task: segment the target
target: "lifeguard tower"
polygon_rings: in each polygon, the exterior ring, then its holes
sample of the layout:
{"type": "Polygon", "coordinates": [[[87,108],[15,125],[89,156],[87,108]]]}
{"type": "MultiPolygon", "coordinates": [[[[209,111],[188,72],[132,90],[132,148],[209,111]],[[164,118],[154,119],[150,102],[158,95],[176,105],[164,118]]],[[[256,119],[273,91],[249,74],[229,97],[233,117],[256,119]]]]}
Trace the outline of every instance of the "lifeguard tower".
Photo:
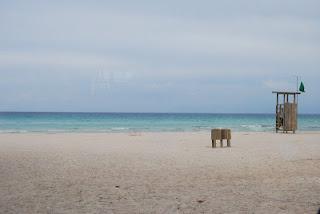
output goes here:
{"type": "Polygon", "coordinates": [[[277,95],[276,102],[276,132],[280,131],[278,130],[285,132],[283,133],[288,133],[288,131],[292,131],[294,134],[297,129],[297,119],[298,99],[298,95],[302,93],[298,92],[290,92],[276,91],[272,91],[277,95]],[[283,99],[281,99],[281,96],[283,96],[283,99]],[[280,101],[279,99],[280,96],[280,101]]]}

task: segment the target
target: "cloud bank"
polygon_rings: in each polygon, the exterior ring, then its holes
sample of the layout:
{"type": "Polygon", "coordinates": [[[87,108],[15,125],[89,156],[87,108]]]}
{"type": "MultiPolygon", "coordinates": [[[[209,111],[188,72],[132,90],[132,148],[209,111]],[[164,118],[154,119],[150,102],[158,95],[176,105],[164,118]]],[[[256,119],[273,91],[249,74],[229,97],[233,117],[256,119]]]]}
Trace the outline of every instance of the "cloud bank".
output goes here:
{"type": "Polygon", "coordinates": [[[316,80],[320,78],[320,16],[317,9],[320,5],[319,1],[260,1],[223,1],[204,1],[196,3],[191,1],[165,1],[157,2],[143,1],[95,2],[29,1],[25,3],[17,1],[2,1],[0,6],[0,87],[1,111],[95,111],[158,112],[273,112],[273,99],[271,89],[295,90],[295,75],[302,76],[309,91],[301,100],[301,112],[319,112],[320,102],[316,92],[320,90],[316,80]],[[102,72],[103,82],[109,87],[102,87],[96,77],[102,72]]]}

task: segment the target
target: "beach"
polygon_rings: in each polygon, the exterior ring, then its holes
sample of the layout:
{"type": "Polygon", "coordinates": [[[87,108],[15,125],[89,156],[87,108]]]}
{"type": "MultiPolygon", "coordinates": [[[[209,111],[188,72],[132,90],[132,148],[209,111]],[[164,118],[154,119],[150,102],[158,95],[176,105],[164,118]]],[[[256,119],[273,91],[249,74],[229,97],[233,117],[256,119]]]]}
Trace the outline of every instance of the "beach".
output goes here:
{"type": "Polygon", "coordinates": [[[0,213],[316,213],[320,207],[320,132],[299,132],[295,134],[287,134],[268,132],[238,132],[232,133],[231,147],[218,148],[211,148],[210,132],[203,131],[198,132],[134,132],[112,133],[0,133],[0,213]]]}

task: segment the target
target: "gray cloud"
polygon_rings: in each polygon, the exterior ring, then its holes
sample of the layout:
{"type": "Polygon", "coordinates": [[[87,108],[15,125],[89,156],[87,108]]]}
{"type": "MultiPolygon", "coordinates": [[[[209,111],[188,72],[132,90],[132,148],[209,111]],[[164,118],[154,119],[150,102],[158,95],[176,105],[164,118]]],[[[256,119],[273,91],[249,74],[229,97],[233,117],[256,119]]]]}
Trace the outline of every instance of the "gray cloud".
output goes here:
{"type": "Polygon", "coordinates": [[[152,2],[148,1],[91,2],[29,1],[25,3],[16,1],[0,2],[0,62],[1,88],[0,97],[3,101],[0,110],[64,110],[113,111],[117,109],[124,111],[236,111],[273,112],[270,90],[276,88],[291,89],[295,82],[294,75],[302,75],[308,89],[305,112],[313,112],[320,108],[320,101],[314,97],[319,89],[315,79],[320,77],[319,71],[320,65],[320,17],[317,9],[320,5],[319,1],[225,1],[221,2],[203,1],[196,3],[189,1],[152,2]],[[107,91],[102,91],[93,97],[90,91],[92,80],[99,71],[111,72],[118,78],[107,91]],[[264,101],[266,108],[260,108],[260,102],[252,105],[249,101],[260,99],[261,95],[270,97],[264,101]],[[239,105],[239,109],[216,105],[215,100],[221,100],[229,106],[239,105]],[[231,91],[239,92],[239,98],[231,97],[235,93],[231,91]],[[51,98],[44,103],[43,98],[49,94],[51,98]],[[221,91],[216,95],[211,94],[215,91],[221,91]],[[66,106],[66,100],[73,101],[66,106]]]}

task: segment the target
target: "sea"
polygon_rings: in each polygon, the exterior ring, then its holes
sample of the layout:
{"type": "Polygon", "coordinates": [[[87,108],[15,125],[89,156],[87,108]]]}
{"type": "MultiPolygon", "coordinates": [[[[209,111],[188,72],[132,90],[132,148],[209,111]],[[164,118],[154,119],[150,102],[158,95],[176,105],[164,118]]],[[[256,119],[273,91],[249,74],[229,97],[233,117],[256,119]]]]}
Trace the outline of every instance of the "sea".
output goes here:
{"type": "MultiPolygon", "coordinates": [[[[96,133],[111,132],[178,132],[201,131],[207,131],[213,128],[229,128],[233,131],[246,132],[269,132],[274,131],[275,121],[275,114],[227,114],[205,113],[60,113],[38,112],[0,112],[0,133],[59,133],[82,132],[92,132],[96,133]]],[[[320,131],[320,114],[300,114],[298,117],[298,130],[305,131],[320,131]]]]}

